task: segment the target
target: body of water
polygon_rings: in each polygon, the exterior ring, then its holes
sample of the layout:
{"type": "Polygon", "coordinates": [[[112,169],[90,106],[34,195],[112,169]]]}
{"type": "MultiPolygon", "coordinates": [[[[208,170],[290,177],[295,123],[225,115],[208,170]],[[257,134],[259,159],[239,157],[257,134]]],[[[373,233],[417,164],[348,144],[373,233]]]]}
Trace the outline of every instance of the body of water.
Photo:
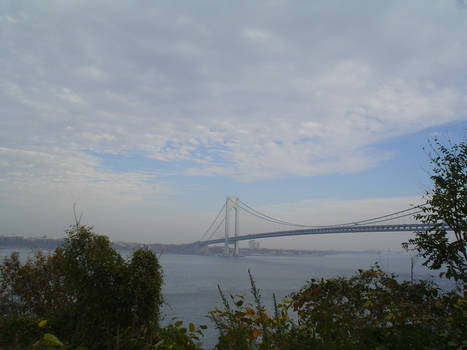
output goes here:
{"type": "MultiPolygon", "coordinates": [[[[272,304],[272,296],[274,292],[278,300],[299,289],[311,278],[343,276],[351,276],[359,269],[365,269],[377,262],[384,271],[398,275],[400,279],[410,280],[410,264],[411,256],[404,252],[383,252],[379,253],[343,254],[296,256],[253,256],[236,258],[232,257],[184,255],[176,255],[168,254],[160,256],[160,262],[163,268],[164,278],[163,292],[165,300],[163,310],[164,318],[163,323],[169,323],[172,317],[197,324],[206,324],[210,326],[205,335],[204,342],[207,348],[211,347],[216,343],[217,332],[205,315],[216,306],[220,306],[220,300],[217,288],[218,284],[228,294],[248,294],[250,287],[248,269],[253,275],[257,285],[261,291],[265,305],[271,308],[272,304]]],[[[421,266],[421,259],[415,264],[414,273],[414,279],[428,279],[436,281],[443,288],[455,288],[454,284],[444,279],[439,279],[436,272],[430,271],[421,266]]],[[[8,249],[0,249],[0,258],[10,254],[14,250],[8,249]]],[[[20,250],[20,256],[25,257],[32,254],[31,250],[20,250]]]]}

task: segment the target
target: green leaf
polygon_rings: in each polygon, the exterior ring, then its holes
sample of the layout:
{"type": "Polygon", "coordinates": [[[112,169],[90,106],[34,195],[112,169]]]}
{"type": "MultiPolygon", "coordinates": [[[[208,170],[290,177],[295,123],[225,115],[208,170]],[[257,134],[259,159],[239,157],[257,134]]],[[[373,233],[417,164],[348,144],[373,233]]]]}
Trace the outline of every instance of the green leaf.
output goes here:
{"type": "Polygon", "coordinates": [[[45,333],[43,337],[43,341],[45,345],[50,346],[60,347],[64,345],[63,344],[55,335],[49,333],[45,333]]]}

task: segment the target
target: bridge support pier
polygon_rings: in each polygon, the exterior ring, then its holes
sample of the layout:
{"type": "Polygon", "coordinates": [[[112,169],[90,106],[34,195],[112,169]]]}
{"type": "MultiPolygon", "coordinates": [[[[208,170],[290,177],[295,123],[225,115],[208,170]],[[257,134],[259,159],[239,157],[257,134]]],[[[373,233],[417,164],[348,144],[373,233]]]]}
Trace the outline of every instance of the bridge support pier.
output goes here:
{"type": "MultiPolygon", "coordinates": [[[[239,201],[238,197],[227,197],[226,201],[225,224],[225,231],[224,252],[224,256],[230,256],[230,250],[229,243],[231,220],[231,213],[234,209],[234,237],[237,238],[239,231],[239,222],[238,205],[238,201],[239,201]]],[[[234,248],[232,252],[232,256],[240,256],[238,242],[236,239],[234,243],[234,248]]]]}

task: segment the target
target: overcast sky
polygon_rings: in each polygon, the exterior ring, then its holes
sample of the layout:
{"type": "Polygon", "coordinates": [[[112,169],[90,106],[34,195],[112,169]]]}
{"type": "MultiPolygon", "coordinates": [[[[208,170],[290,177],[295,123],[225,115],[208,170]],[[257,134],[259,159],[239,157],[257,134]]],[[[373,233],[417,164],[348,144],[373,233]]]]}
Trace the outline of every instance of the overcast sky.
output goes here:
{"type": "MultiPolygon", "coordinates": [[[[0,0],[0,235],[61,237],[73,218],[73,202],[84,213],[83,221],[114,240],[170,243],[191,242],[201,237],[228,195],[235,195],[256,209],[285,220],[309,224],[330,224],[381,215],[421,203],[421,195],[430,188],[428,156],[423,148],[434,135],[459,142],[467,136],[467,2],[459,0],[381,1],[202,1],[144,1],[0,0]]],[[[408,234],[388,235],[328,236],[262,241],[265,247],[360,249],[364,248],[397,249],[408,234]]],[[[241,221],[243,234],[271,228],[247,219],[241,221]]]]}

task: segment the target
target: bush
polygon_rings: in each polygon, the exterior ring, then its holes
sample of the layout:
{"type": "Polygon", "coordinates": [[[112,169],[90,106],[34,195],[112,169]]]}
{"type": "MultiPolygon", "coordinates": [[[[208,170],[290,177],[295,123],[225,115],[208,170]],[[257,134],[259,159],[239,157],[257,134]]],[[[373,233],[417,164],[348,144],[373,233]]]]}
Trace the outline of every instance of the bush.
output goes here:
{"type": "Polygon", "coordinates": [[[216,349],[220,350],[251,349],[270,349],[293,350],[308,349],[305,339],[299,339],[300,335],[295,332],[297,326],[291,320],[289,316],[289,312],[292,300],[285,300],[281,303],[277,303],[274,295],[274,310],[273,314],[268,313],[262,302],[260,290],[256,286],[255,282],[250,272],[251,293],[253,297],[253,303],[246,302],[244,295],[229,295],[230,301],[219,287],[219,290],[223,305],[223,310],[216,308],[208,314],[215,324],[220,333],[216,349]]]}
{"type": "Polygon", "coordinates": [[[231,303],[220,290],[224,310],[216,309],[209,313],[220,333],[217,349],[221,350],[234,349],[298,349],[417,349],[462,348],[467,346],[467,300],[452,292],[443,293],[433,284],[423,281],[413,283],[397,281],[394,275],[385,274],[377,265],[368,270],[359,272],[351,278],[312,279],[301,289],[279,304],[275,303],[274,315],[269,315],[262,305],[259,291],[251,277],[251,290],[255,304],[245,303],[243,296],[230,296],[231,303]],[[294,317],[289,317],[289,312],[295,312],[294,317]]]}
{"type": "Polygon", "coordinates": [[[42,319],[48,319],[48,328],[63,341],[74,346],[82,345],[90,349],[114,348],[115,344],[126,342],[123,338],[131,339],[142,338],[151,341],[158,326],[160,306],[162,302],[161,290],[162,276],[157,258],[151,251],[144,249],[135,251],[130,261],[125,261],[117,251],[112,248],[107,237],[93,233],[92,228],[76,225],[69,230],[63,247],[57,248],[53,254],[48,256],[39,253],[22,265],[16,252],[0,266],[0,329],[1,335],[0,346],[12,348],[18,342],[28,347],[38,339],[36,331],[26,331],[27,325],[35,324],[42,319]]]}
{"type": "Polygon", "coordinates": [[[358,274],[348,279],[340,278],[313,280],[292,296],[294,309],[298,314],[300,330],[309,334],[321,348],[348,348],[352,347],[362,349],[411,349],[442,348],[450,341],[459,346],[467,334],[465,330],[465,307],[459,307],[466,301],[454,293],[443,293],[432,284],[424,281],[413,283],[397,281],[394,275],[387,275],[376,266],[366,271],[359,270],[358,274]],[[463,330],[459,335],[457,330],[463,330]]]}

